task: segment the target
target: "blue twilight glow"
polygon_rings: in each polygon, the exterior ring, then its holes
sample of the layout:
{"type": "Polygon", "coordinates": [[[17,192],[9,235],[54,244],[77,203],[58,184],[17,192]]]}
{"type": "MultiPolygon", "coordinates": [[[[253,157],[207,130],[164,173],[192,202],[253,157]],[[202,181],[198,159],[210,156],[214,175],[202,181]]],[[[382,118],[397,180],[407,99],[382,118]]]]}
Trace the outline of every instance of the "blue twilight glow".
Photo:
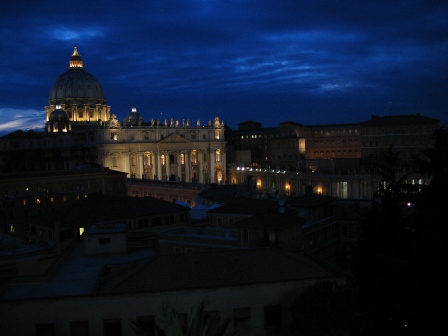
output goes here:
{"type": "Polygon", "coordinates": [[[136,1],[130,5],[118,0],[100,1],[6,1],[0,1],[0,49],[0,116],[2,120],[0,134],[19,128],[41,127],[50,89],[56,77],[67,69],[73,45],[77,44],[86,70],[93,74],[102,85],[112,112],[121,121],[135,104],[146,121],[158,116],[205,121],[220,115],[232,129],[239,123],[250,119],[262,122],[264,126],[276,126],[280,121],[291,120],[305,124],[360,122],[369,119],[371,115],[406,114],[420,113],[448,122],[448,57],[448,3],[412,0],[397,2],[352,1],[244,0],[238,1],[188,0],[136,1]]]}

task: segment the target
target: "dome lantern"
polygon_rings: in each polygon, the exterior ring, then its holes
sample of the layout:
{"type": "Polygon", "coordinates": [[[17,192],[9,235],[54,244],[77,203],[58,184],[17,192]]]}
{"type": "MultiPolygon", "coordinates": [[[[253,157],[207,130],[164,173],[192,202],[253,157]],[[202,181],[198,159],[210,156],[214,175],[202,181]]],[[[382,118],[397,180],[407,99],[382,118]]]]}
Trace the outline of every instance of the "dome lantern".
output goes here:
{"type": "Polygon", "coordinates": [[[77,67],[83,67],[83,62],[81,56],[78,52],[77,46],[75,44],[74,49],[74,51],[70,59],[69,64],[70,68],[77,67]]]}
{"type": "Polygon", "coordinates": [[[75,44],[69,63],[69,68],[55,79],[49,95],[48,106],[45,107],[46,118],[47,122],[50,121],[50,116],[54,109],[62,109],[68,114],[71,126],[77,129],[89,126],[92,122],[97,123],[110,118],[110,106],[107,106],[106,99],[102,88],[98,80],[91,74],[85,70],[81,56],[75,44]]]}

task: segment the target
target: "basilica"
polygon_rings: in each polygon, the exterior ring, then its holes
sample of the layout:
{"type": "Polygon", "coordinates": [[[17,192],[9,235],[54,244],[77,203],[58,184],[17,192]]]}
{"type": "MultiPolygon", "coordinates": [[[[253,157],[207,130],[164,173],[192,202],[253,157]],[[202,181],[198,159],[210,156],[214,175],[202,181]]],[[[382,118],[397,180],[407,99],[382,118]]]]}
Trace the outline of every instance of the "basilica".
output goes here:
{"type": "MultiPolygon", "coordinates": [[[[179,120],[174,117],[162,120],[156,117],[144,119],[135,106],[123,120],[118,120],[108,104],[102,86],[96,78],[84,69],[82,58],[76,46],[69,60],[69,68],[54,81],[45,110],[46,121],[45,132],[17,131],[0,138],[0,171],[6,173],[22,172],[82,170],[88,168],[107,168],[114,172],[122,172],[129,179],[161,183],[184,182],[190,184],[245,184],[250,188],[265,192],[303,195],[308,187],[312,187],[313,192],[343,198],[369,199],[379,188],[382,179],[375,171],[383,155],[392,148],[394,152],[400,153],[400,174],[413,173],[413,157],[434,144],[434,132],[439,126],[439,120],[418,114],[404,115],[372,116],[371,120],[349,124],[305,125],[292,121],[284,121],[277,127],[262,127],[261,123],[250,120],[239,123],[237,131],[229,129],[217,115],[204,122],[196,118],[179,120]]],[[[426,177],[415,174],[411,174],[408,183],[423,185],[428,183],[426,177]]],[[[145,190],[129,190],[129,195],[163,197],[158,194],[145,190]]],[[[192,195],[180,198],[191,201],[192,195]]],[[[171,201],[176,198],[172,195],[167,199],[171,201]]]]}
{"type": "MultiPolygon", "coordinates": [[[[179,120],[174,118],[162,120],[153,118],[145,122],[135,106],[123,121],[117,120],[116,114],[111,114],[111,107],[107,105],[105,94],[98,80],[84,69],[81,56],[76,46],[69,62],[69,68],[56,79],[50,91],[49,104],[45,109],[46,115],[46,131],[49,138],[59,138],[55,143],[64,148],[64,143],[71,149],[62,156],[64,169],[75,168],[85,164],[86,158],[77,154],[73,155],[73,148],[81,145],[85,149],[91,147],[87,161],[115,170],[126,172],[131,178],[204,183],[223,183],[226,175],[226,156],[224,136],[224,122],[217,117],[203,124],[198,120],[179,120]]],[[[46,168],[51,167],[51,158],[47,156],[46,168]]]]}

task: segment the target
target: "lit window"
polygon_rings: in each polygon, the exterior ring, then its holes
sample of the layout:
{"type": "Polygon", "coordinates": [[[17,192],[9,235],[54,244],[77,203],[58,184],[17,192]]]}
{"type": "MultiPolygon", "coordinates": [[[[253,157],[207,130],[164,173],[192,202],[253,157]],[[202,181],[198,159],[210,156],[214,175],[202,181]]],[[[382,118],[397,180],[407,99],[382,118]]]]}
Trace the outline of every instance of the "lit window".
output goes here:
{"type": "Polygon", "coordinates": [[[51,204],[52,203],[54,202],[54,198],[52,196],[50,199],[51,204]]]}
{"type": "Polygon", "coordinates": [[[14,225],[11,225],[10,228],[10,233],[14,233],[15,231],[14,225]]]}
{"type": "Polygon", "coordinates": [[[181,154],[180,159],[181,157],[181,164],[185,164],[185,158],[184,154],[181,154]]]}
{"type": "Polygon", "coordinates": [[[39,204],[41,203],[40,199],[36,199],[36,203],[39,204]]]}
{"type": "Polygon", "coordinates": [[[23,200],[23,205],[27,205],[27,200],[23,200]]]}
{"type": "Polygon", "coordinates": [[[165,156],[163,153],[161,156],[161,165],[165,165],[165,156]]]}

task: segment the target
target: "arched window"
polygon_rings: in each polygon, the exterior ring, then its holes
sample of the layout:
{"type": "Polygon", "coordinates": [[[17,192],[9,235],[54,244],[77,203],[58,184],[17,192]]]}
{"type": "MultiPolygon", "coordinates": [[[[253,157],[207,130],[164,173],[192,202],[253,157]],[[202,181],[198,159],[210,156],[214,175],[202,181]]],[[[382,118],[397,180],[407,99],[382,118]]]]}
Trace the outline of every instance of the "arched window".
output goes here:
{"type": "Polygon", "coordinates": [[[163,153],[161,156],[161,164],[164,165],[165,165],[166,161],[165,163],[165,156],[163,153]]]}
{"type": "Polygon", "coordinates": [[[112,166],[114,167],[118,167],[118,161],[116,157],[113,157],[112,160],[112,166]]]}
{"type": "Polygon", "coordinates": [[[218,149],[216,151],[216,162],[221,162],[221,151],[222,150],[218,149]]]}

